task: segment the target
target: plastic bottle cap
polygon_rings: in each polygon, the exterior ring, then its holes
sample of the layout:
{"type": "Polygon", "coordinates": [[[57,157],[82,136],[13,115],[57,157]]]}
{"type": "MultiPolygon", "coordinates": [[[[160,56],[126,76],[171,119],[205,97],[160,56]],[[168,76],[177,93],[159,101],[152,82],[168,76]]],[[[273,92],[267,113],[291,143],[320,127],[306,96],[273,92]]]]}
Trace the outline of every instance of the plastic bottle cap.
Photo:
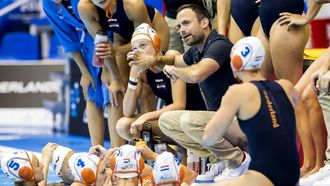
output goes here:
{"type": "Polygon", "coordinates": [[[101,30],[98,30],[96,33],[96,34],[101,35],[107,35],[105,31],[101,30]]]}

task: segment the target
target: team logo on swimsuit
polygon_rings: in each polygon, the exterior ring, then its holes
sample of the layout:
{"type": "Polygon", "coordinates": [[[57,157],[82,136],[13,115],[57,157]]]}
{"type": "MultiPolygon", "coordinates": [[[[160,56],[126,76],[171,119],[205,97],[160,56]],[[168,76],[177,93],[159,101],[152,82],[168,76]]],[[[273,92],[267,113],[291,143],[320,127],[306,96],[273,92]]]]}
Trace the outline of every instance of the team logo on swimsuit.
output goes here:
{"type": "Polygon", "coordinates": [[[117,19],[110,18],[112,19],[108,19],[109,27],[110,28],[119,28],[120,26],[117,20],[117,19]]]}

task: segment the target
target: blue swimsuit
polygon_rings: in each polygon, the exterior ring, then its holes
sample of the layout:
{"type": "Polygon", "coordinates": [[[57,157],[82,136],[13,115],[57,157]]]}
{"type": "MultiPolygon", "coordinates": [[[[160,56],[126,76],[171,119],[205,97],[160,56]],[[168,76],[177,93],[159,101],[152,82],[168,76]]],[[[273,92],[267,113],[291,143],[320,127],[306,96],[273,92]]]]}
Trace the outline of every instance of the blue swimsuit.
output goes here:
{"type": "Polygon", "coordinates": [[[84,25],[80,19],[77,7],[79,0],[63,0],[60,6],[56,6],[55,2],[48,0],[42,0],[43,8],[52,27],[63,48],[65,53],[76,52],[81,52],[85,63],[94,81],[96,88],[96,92],[90,84],[88,91],[88,99],[95,102],[97,107],[102,107],[109,103],[109,93],[107,87],[102,83],[100,78],[101,72],[101,68],[96,68],[92,66],[92,60],[94,49],[93,39],[86,30],[84,25]],[[83,30],[84,34],[79,31],[76,30],[83,30]]]}

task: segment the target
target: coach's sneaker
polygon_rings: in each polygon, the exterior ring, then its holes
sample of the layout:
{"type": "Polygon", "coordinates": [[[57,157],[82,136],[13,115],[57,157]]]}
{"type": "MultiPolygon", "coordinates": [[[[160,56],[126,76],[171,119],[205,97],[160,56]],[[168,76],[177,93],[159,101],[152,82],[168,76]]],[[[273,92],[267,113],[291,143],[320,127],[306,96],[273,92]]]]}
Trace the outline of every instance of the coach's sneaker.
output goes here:
{"type": "Polygon", "coordinates": [[[237,167],[235,168],[225,168],[222,173],[218,176],[214,178],[214,182],[220,182],[220,181],[232,179],[242,175],[245,174],[248,169],[251,159],[250,155],[244,151],[245,157],[244,161],[237,167]]]}
{"type": "Polygon", "coordinates": [[[330,164],[326,164],[325,166],[319,169],[319,171],[313,174],[312,174],[305,178],[300,178],[299,182],[299,186],[310,186],[314,184],[315,182],[323,180],[324,178],[330,176],[330,164]]]}
{"type": "Polygon", "coordinates": [[[330,174],[329,176],[324,178],[323,180],[314,182],[313,186],[330,186],[330,174]]]}
{"type": "Polygon", "coordinates": [[[219,161],[216,163],[214,163],[209,166],[209,170],[202,175],[197,176],[195,183],[213,183],[214,178],[220,174],[225,168],[225,162],[223,161],[219,161]]]}

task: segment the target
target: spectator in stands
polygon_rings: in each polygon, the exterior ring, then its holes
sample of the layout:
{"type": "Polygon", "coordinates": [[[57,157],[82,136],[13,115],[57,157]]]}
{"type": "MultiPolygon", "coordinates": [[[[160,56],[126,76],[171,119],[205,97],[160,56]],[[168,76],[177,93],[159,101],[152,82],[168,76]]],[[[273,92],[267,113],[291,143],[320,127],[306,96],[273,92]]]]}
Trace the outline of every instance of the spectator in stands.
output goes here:
{"type": "MultiPolygon", "coordinates": [[[[85,29],[85,27],[80,18],[77,10],[78,0],[72,0],[64,1],[58,0],[54,1],[48,0],[42,0],[42,6],[52,27],[64,50],[70,57],[74,59],[80,70],[81,74],[80,85],[82,86],[84,97],[86,101],[86,107],[89,133],[91,137],[92,145],[103,144],[104,140],[104,125],[103,108],[108,107],[109,105],[109,94],[106,85],[102,82],[100,76],[102,72],[102,77],[106,77],[106,68],[101,69],[92,66],[93,49],[94,47],[92,38],[85,29]],[[77,31],[82,30],[84,31],[77,31]]],[[[110,124],[110,116],[108,120],[110,124]]],[[[112,143],[116,143],[114,139],[112,143]]],[[[113,138],[111,134],[111,138],[113,138]]]]}

